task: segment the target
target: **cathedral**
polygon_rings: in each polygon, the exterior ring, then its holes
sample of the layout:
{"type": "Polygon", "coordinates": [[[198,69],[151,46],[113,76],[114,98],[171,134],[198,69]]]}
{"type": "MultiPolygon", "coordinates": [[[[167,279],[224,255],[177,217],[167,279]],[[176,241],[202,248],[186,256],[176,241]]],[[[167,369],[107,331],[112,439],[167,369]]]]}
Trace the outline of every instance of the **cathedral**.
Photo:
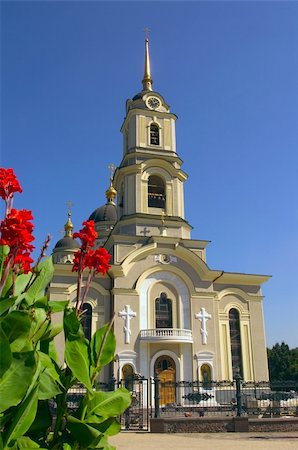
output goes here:
{"type": "MultiPolygon", "coordinates": [[[[142,90],[126,102],[126,114],[121,130],[123,137],[123,149],[122,160],[111,176],[110,185],[106,192],[106,203],[90,214],[99,236],[96,245],[105,247],[112,256],[111,268],[106,276],[98,275],[92,284],[84,305],[85,314],[83,325],[87,338],[115,314],[114,330],[117,344],[115,360],[102,375],[103,381],[113,377],[119,380],[135,373],[149,379],[158,373],[162,381],[231,380],[239,373],[244,381],[268,381],[268,370],[263,315],[261,286],[270,277],[261,275],[228,272],[208,268],[206,250],[209,241],[191,239],[192,228],[185,218],[184,207],[184,182],[188,179],[176,148],[176,117],[161,94],[153,89],[150,69],[149,46],[147,37],[145,43],[145,60],[142,90]]],[[[50,300],[65,300],[74,301],[76,294],[76,274],[72,272],[73,253],[80,246],[71,234],[73,228],[70,213],[65,228],[65,236],[57,242],[53,251],[55,274],[48,291],[50,300]]],[[[56,344],[62,349],[63,337],[56,344]]]]}

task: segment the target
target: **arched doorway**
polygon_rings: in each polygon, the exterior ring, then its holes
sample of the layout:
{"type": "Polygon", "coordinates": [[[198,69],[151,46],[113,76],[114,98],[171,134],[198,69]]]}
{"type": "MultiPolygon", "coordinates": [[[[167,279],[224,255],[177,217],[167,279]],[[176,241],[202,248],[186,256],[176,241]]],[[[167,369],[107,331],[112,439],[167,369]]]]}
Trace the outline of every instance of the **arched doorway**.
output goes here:
{"type": "Polygon", "coordinates": [[[176,392],[175,388],[176,376],[176,366],[174,360],[170,357],[166,355],[161,355],[163,356],[158,357],[154,365],[154,373],[157,373],[160,379],[160,406],[164,406],[172,403],[176,403],[176,392]]]}

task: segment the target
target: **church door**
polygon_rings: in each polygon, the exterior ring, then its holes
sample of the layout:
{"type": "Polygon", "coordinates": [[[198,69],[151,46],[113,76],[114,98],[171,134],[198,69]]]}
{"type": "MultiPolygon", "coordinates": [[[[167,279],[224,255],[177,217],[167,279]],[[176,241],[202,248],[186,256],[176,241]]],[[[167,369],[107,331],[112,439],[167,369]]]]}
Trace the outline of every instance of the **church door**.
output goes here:
{"type": "Polygon", "coordinates": [[[154,371],[155,375],[157,373],[160,379],[160,406],[164,406],[168,404],[176,403],[176,392],[175,388],[176,376],[176,368],[174,360],[168,356],[164,355],[159,357],[155,362],[154,371]]]}

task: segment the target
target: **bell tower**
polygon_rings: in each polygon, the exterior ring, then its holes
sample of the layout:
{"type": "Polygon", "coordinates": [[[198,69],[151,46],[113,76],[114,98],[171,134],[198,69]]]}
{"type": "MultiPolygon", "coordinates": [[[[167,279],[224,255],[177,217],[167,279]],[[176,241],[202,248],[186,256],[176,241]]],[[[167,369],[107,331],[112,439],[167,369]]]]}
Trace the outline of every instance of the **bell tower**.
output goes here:
{"type": "Polygon", "coordinates": [[[170,108],[161,94],[153,90],[153,82],[150,69],[149,44],[147,35],[145,42],[145,53],[144,74],[142,82],[142,91],[126,102],[126,115],[121,130],[123,137],[123,159],[115,173],[114,184],[118,194],[118,201],[119,221],[116,228],[121,227],[121,234],[131,234],[138,235],[139,231],[138,227],[150,226],[150,235],[160,235],[161,218],[169,236],[188,238],[191,228],[184,218],[184,198],[183,185],[188,177],[181,168],[182,162],[176,151],[176,134],[175,127],[177,116],[170,112],[170,108]]]}

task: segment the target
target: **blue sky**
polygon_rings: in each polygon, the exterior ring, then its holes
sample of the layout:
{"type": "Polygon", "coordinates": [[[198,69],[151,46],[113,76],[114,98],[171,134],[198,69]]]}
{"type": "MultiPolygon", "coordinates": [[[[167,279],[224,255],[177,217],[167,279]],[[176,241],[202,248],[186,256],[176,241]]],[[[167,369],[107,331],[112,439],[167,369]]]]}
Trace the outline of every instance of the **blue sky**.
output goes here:
{"type": "Polygon", "coordinates": [[[73,221],[77,229],[93,210],[105,202],[104,192],[108,185],[108,163],[119,164],[122,156],[122,137],[120,131],[125,112],[125,101],[141,90],[144,52],[144,27],[150,27],[151,66],[154,88],[162,94],[177,117],[177,143],[179,156],[184,160],[183,168],[190,176],[185,185],[186,218],[194,228],[192,238],[211,240],[207,253],[209,267],[220,270],[273,275],[272,279],[264,285],[264,310],[267,341],[268,347],[283,340],[292,347],[297,347],[298,287],[298,155],[298,2],[246,2],[242,1],[178,2],[101,2],[1,1],[1,165],[14,168],[25,192],[16,198],[15,207],[32,209],[35,219],[36,247],[40,247],[47,232],[53,235],[52,245],[60,238],[67,214],[66,201],[73,200],[73,221]]]}

